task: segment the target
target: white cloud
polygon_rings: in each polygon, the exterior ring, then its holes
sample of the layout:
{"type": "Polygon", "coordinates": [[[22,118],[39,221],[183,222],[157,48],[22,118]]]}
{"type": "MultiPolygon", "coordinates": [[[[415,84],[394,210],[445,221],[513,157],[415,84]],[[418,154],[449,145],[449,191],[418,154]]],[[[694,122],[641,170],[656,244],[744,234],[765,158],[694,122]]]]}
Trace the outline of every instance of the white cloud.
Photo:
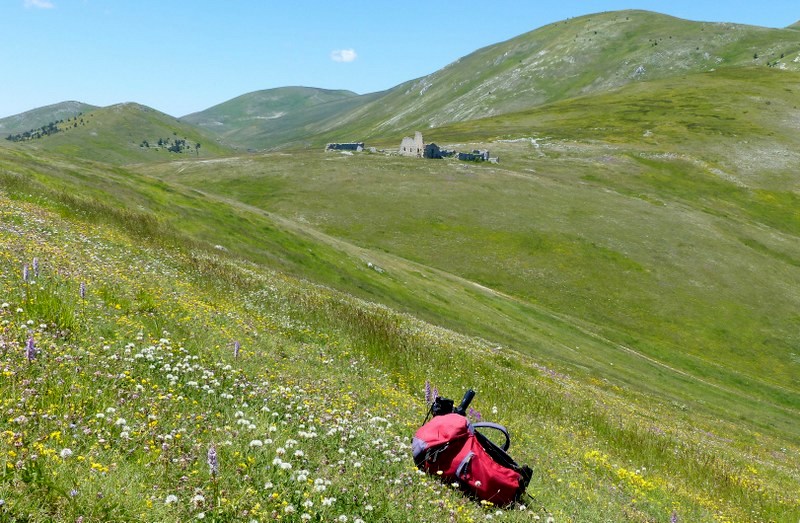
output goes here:
{"type": "Polygon", "coordinates": [[[340,50],[335,50],[331,52],[331,59],[336,62],[353,62],[357,57],[357,52],[353,49],[342,49],[340,50]]]}
{"type": "Polygon", "coordinates": [[[48,0],[24,0],[24,4],[25,8],[50,9],[54,8],[56,6],[48,0]]]}

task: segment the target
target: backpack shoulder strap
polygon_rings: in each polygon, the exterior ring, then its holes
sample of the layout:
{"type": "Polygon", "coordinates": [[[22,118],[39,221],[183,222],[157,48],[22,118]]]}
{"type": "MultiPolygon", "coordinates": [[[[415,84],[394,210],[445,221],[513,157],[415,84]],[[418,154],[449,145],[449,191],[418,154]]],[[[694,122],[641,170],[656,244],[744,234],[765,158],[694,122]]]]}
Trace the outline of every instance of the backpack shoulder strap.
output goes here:
{"type": "Polygon", "coordinates": [[[501,432],[505,437],[505,441],[501,448],[505,451],[507,451],[510,445],[510,437],[507,429],[503,426],[496,423],[486,422],[479,422],[471,424],[472,429],[485,428],[489,428],[497,430],[501,432]]]}

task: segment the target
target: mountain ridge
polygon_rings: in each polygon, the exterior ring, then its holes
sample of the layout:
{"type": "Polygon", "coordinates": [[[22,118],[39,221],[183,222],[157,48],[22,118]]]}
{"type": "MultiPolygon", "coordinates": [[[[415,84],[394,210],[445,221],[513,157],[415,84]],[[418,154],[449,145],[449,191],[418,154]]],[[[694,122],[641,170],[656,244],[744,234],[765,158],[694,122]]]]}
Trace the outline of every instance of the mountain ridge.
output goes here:
{"type": "Polygon", "coordinates": [[[331,141],[392,141],[409,132],[523,111],[568,98],[607,92],[631,83],[644,82],[695,72],[741,66],[800,70],[800,36],[795,29],[773,29],[737,24],[689,21],[649,11],[629,10],[592,14],[552,23],[499,43],[483,47],[426,76],[407,81],[385,91],[361,95],[348,91],[295,86],[254,91],[174,120],[197,127],[200,134],[213,137],[223,148],[255,151],[289,147],[319,146],[331,141]]]}

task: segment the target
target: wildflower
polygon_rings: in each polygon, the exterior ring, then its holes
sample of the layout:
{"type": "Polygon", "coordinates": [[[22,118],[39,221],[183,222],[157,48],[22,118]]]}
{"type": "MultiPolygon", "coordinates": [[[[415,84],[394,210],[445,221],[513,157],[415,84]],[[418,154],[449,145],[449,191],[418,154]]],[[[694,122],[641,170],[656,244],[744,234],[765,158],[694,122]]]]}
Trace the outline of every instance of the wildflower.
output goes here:
{"type": "Polygon", "coordinates": [[[301,520],[304,521],[308,521],[312,519],[312,516],[308,513],[303,513],[301,516],[301,520]]]}
{"type": "Polygon", "coordinates": [[[288,514],[294,513],[296,509],[295,508],[293,505],[288,505],[284,508],[284,512],[288,514]]]}
{"type": "Polygon", "coordinates": [[[62,459],[66,459],[73,455],[73,451],[69,448],[65,448],[61,450],[59,454],[62,459]]]}
{"type": "Polygon", "coordinates": [[[338,521],[341,523],[345,523],[349,520],[348,519],[346,515],[341,515],[338,517],[338,521]]]}
{"type": "Polygon", "coordinates": [[[234,342],[234,358],[238,358],[240,349],[240,343],[238,340],[234,342]]]}
{"type": "Polygon", "coordinates": [[[199,505],[203,504],[205,501],[205,497],[199,494],[197,494],[191,498],[191,502],[195,505],[199,505]]]}
{"type": "Polygon", "coordinates": [[[81,299],[85,299],[86,293],[86,286],[85,282],[81,282],[80,285],[79,290],[79,294],[81,299]]]}
{"type": "Polygon", "coordinates": [[[38,258],[34,256],[32,265],[33,267],[34,277],[38,278],[39,276],[39,265],[38,258]]]}
{"type": "Polygon", "coordinates": [[[35,359],[38,351],[36,349],[33,337],[30,336],[27,342],[25,354],[28,361],[30,362],[35,359]]]}
{"type": "Polygon", "coordinates": [[[205,513],[203,512],[199,512],[195,517],[200,520],[204,519],[205,517],[205,513]]]}
{"type": "Polygon", "coordinates": [[[481,413],[472,407],[470,407],[468,413],[468,415],[472,418],[477,422],[481,421],[482,417],[481,413]]]}
{"type": "Polygon", "coordinates": [[[23,281],[27,282],[29,278],[29,271],[28,266],[29,265],[25,264],[23,266],[23,281]]]}
{"type": "Polygon", "coordinates": [[[264,489],[268,490],[273,488],[274,485],[273,484],[271,481],[267,481],[264,485],[264,489]]]}
{"type": "Polygon", "coordinates": [[[336,498],[334,497],[331,497],[327,498],[323,498],[322,503],[323,506],[331,506],[336,500],[336,498]]]}
{"type": "Polygon", "coordinates": [[[260,440],[256,440],[258,439],[250,441],[249,446],[252,447],[259,447],[263,446],[263,442],[260,440]]]}
{"type": "Polygon", "coordinates": [[[431,385],[429,380],[426,380],[424,390],[424,395],[426,404],[429,405],[432,403],[432,399],[431,395],[432,395],[431,385]]]}
{"type": "Polygon", "coordinates": [[[119,418],[115,421],[115,425],[118,426],[123,426],[127,425],[127,421],[123,418],[119,418]]]}
{"type": "Polygon", "coordinates": [[[552,516],[548,516],[546,520],[546,523],[554,523],[555,521],[553,517],[552,516]]]}
{"type": "Polygon", "coordinates": [[[165,498],[165,504],[172,504],[177,503],[178,499],[177,495],[171,494],[165,498]]]}
{"type": "Polygon", "coordinates": [[[209,449],[207,455],[207,462],[210,468],[210,473],[214,476],[218,475],[219,467],[217,454],[214,444],[209,449]]]}
{"type": "Polygon", "coordinates": [[[671,514],[670,521],[670,523],[678,523],[678,517],[677,512],[673,510],[671,514]]]}

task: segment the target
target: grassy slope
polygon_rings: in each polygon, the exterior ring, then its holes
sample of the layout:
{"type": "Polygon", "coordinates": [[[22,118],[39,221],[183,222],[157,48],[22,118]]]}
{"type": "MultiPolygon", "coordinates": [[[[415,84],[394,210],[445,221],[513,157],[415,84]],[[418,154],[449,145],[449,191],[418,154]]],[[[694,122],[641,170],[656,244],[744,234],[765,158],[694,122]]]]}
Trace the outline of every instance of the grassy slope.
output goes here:
{"type": "Polygon", "coordinates": [[[536,112],[440,129],[442,136],[454,138],[479,135],[513,137],[522,132],[555,137],[536,148],[525,142],[490,144],[503,159],[500,167],[474,166],[452,162],[425,162],[368,155],[357,157],[304,153],[253,158],[246,163],[161,165],[147,171],[160,177],[222,195],[317,228],[377,254],[383,252],[484,285],[504,294],[492,297],[488,312],[475,313],[484,297],[475,292],[469,299],[446,293],[432,301],[415,298],[413,288],[425,280],[409,283],[410,293],[389,287],[382,299],[459,328],[632,385],[642,376],[660,377],[644,385],[683,401],[709,394],[708,408],[721,408],[734,418],[751,401],[747,417],[760,425],[793,434],[800,381],[795,354],[797,318],[796,285],[800,256],[793,170],[798,163],[792,73],[756,69],[738,70],[634,86],[596,99],[568,101],[536,112]],[[623,347],[630,347],[661,364],[690,372],[703,392],[663,377],[665,368],[648,360],[630,360],[623,347]],[[543,330],[561,343],[544,342],[543,330]],[[760,171],[751,161],[760,154],[760,171]],[[604,341],[582,345],[594,336],[604,341]],[[719,106],[720,93],[730,105],[719,106]],[[736,394],[731,403],[720,396],[736,394]],[[579,343],[564,342],[575,335],[579,343]]]}
{"type": "Polygon", "coordinates": [[[159,138],[185,139],[191,148],[180,154],[195,156],[194,143],[200,143],[199,156],[209,158],[231,153],[231,149],[216,143],[216,139],[196,128],[150,108],[132,103],[126,103],[99,109],[86,113],[82,117],[83,123],[63,125],[63,131],[45,138],[14,144],[19,148],[27,150],[55,152],[66,156],[117,164],[166,161],[176,154],[155,146],[159,138]],[[150,142],[151,148],[141,147],[143,140],[150,142]]]}
{"type": "Polygon", "coordinates": [[[644,11],[620,11],[586,16],[552,24],[504,42],[481,49],[428,76],[397,86],[379,99],[325,124],[332,130],[319,137],[320,141],[336,139],[337,131],[371,140],[386,138],[393,134],[439,127],[448,123],[519,111],[585,94],[599,93],[643,80],[651,81],[683,74],[744,65],[760,65],[779,62],[780,67],[796,70],[800,65],[794,61],[800,51],[800,39],[796,31],[717,23],[692,22],[644,11]]]}
{"type": "Polygon", "coordinates": [[[0,341],[3,375],[0,387],[6,427],[0,440],[4,473],[0,477],[0,515],[6,519],[35,522],[52,520],[115,521],[145,520],[182,521],[202,515],[209,521],[300,519],[301,513],[324,519],[476,521],[492,516],[507,521],[529,521],[540,507],[498,513],[465,500],[448,488],[413,473],[407,440],[423,415],[421,384],[428,377],[447,394],[455,395],[469,385],[479,390],[474,406],[512,429],[514,456],[534,466],[533,494],[561,521],[665,520],[672,514],[685,521],[794,520],[800,515],[800,502],[792,493],[800,458],[798,446],[695,412],[687,412],[601,380],[577,381],[534,362],[358,300],[238,261],[211,256],[173,235],[169,249],[158,239],[145,240],[148,220],[139,212],[120,223],[116,209],[86,198],[82,207],[34,184],[27,175],[3,180],[3,187],[22,200],[0,195],[0,341]],[[21,267],[36,258],[40,272],[35,283],[21,281],[21,267]],[[210,447],[215,446],[220,469],[214,475],[205,461],[210,447]],[[30,338],[39,351],[33,362],[26,361],[23,348],[30,338]],[[233,340],[242,343],[238,359],[232,355],[233,340]],[[121,224],[121,230],[97,222],[121,224]]]}
{"type": "Polygon", "coordinates": [[[348,91],[337,91],[300,87],[286,87],[255,92],[246,94],[200,112],[182,117],[181,121],[197,125],[219,136],[226,142],[237,146],[262,150],[273,146],[291,142],[301,141],[308,133],[308,127],[319,121],[349,110],[354,106],[360,105],[375,96],[360,96],[348,91]]]}
{"type": "Polygon", "coordinates": [[[74,117],[82,113],[87,113],[97,109],[97,107],[79,102],[72,101],[68,101],[39,108],[15,115],[4,118],[0,118],[0,135],[4,138],[10,134],[17,134],[49,124],[49,123],[74,117]]]}

